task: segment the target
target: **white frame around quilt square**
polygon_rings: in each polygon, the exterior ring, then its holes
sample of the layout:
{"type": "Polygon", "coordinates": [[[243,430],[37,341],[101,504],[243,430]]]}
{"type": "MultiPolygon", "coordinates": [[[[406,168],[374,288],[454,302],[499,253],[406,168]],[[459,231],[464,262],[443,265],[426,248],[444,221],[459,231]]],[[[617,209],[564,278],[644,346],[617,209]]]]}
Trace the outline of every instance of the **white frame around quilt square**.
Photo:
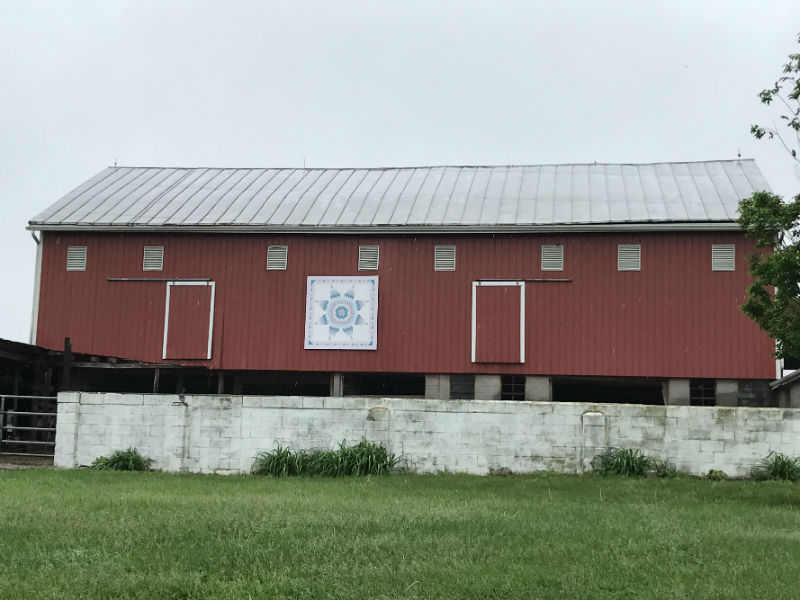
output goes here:
{"type": "Polygon", "coordinates": [[[378,276],[307,276],[307,287],[304,349],[377,350],[378,288],[378,276]]]}

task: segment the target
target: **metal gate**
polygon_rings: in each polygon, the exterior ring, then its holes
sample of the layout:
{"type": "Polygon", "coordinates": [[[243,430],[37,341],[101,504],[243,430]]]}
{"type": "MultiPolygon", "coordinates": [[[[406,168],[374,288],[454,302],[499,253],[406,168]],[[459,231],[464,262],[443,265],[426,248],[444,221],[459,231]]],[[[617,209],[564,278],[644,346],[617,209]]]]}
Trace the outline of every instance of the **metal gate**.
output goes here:
{"type": "Polygon", "coordinates": [[[50,396],[34,396],[0,395],[0,455],[37,456],[45,456],[49,457],[54,456],[57,412],[57,398],[50,396]]]}

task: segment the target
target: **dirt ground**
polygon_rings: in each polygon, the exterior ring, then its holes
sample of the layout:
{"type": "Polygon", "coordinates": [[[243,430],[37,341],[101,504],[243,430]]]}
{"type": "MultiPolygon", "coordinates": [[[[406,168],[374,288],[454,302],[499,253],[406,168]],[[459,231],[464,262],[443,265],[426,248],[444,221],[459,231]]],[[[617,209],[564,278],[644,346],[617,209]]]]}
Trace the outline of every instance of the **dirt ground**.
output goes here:
{"type": "Polygon", "coordinates": [[[5,470],[36,468],[53,468],[53,457],[20,456],[0,455],[0,471],[5,470]]]}

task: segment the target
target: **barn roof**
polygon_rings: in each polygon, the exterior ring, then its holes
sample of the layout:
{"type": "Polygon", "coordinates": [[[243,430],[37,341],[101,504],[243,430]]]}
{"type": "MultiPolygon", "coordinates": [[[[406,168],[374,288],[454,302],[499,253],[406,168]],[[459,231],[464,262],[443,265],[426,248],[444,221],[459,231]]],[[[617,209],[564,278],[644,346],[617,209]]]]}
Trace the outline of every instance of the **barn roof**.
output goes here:
{"type": "Polygon", "coordinates": [[[736,229],[738,200],[770,187],[753,159],[718,161],[641,164],[579,164],[508,166],[450,166],[395,168],[204,168],[110,167],[92,177],[29,222],[29,229],[93,230],[97,229],[350,232],[367,230],[376,232],[495,231],[581,229],[736,229]]]}

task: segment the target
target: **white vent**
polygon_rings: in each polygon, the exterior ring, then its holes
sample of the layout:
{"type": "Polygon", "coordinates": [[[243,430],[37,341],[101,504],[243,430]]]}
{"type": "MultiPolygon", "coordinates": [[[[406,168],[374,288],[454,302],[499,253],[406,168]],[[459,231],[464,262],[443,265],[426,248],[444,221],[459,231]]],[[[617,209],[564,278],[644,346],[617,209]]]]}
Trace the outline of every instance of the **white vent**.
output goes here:
{"type": "Polygon", "coordinates": [[[163,264],[164,246],[145,246],[143,256],[143,271],[163,271],[163,264]]]}
{"type": "Polygon", "coordinates": [[[735,244],[712,244],[712,271],[735,271],[735,244]]]}
{"type": "Polygon", "coordinates": [[[375,245],[366,245],[364,246],[359,246],[358,267],[358,271],[364,271],[377,270],[379,263],[379,246],[375,245]]]}
{"type": "Polygon", "coordinates": [[[641,248],[639,244],[620,244],[618,247],[618,271],[641,271],[641,248]]]}
{"type": "Polygon", "coordinates": [[[66,271],[86,271],[87,255],[87,250],[86,246],[69,246],[67,249],[67,254],[66,271]]]}
{"type": "Polygon", "coordinates": [[[267,270],[287,270],[288,254],[288,246],[282,245],[276,245],[274,246],[268,246],[267,257],[267,270]]]}
{"type": "Polygon", "coordinates": [[[559,245],[543,245],[541,248],[541,271],[563,271],[563,246],[559,245]]]}
{"type": "Polygon", "coordinates": [[[456,249],[455,245],[439,245],[434,248],[435,252],[434,269],[436,271],[456,271],[456,249]]]}

